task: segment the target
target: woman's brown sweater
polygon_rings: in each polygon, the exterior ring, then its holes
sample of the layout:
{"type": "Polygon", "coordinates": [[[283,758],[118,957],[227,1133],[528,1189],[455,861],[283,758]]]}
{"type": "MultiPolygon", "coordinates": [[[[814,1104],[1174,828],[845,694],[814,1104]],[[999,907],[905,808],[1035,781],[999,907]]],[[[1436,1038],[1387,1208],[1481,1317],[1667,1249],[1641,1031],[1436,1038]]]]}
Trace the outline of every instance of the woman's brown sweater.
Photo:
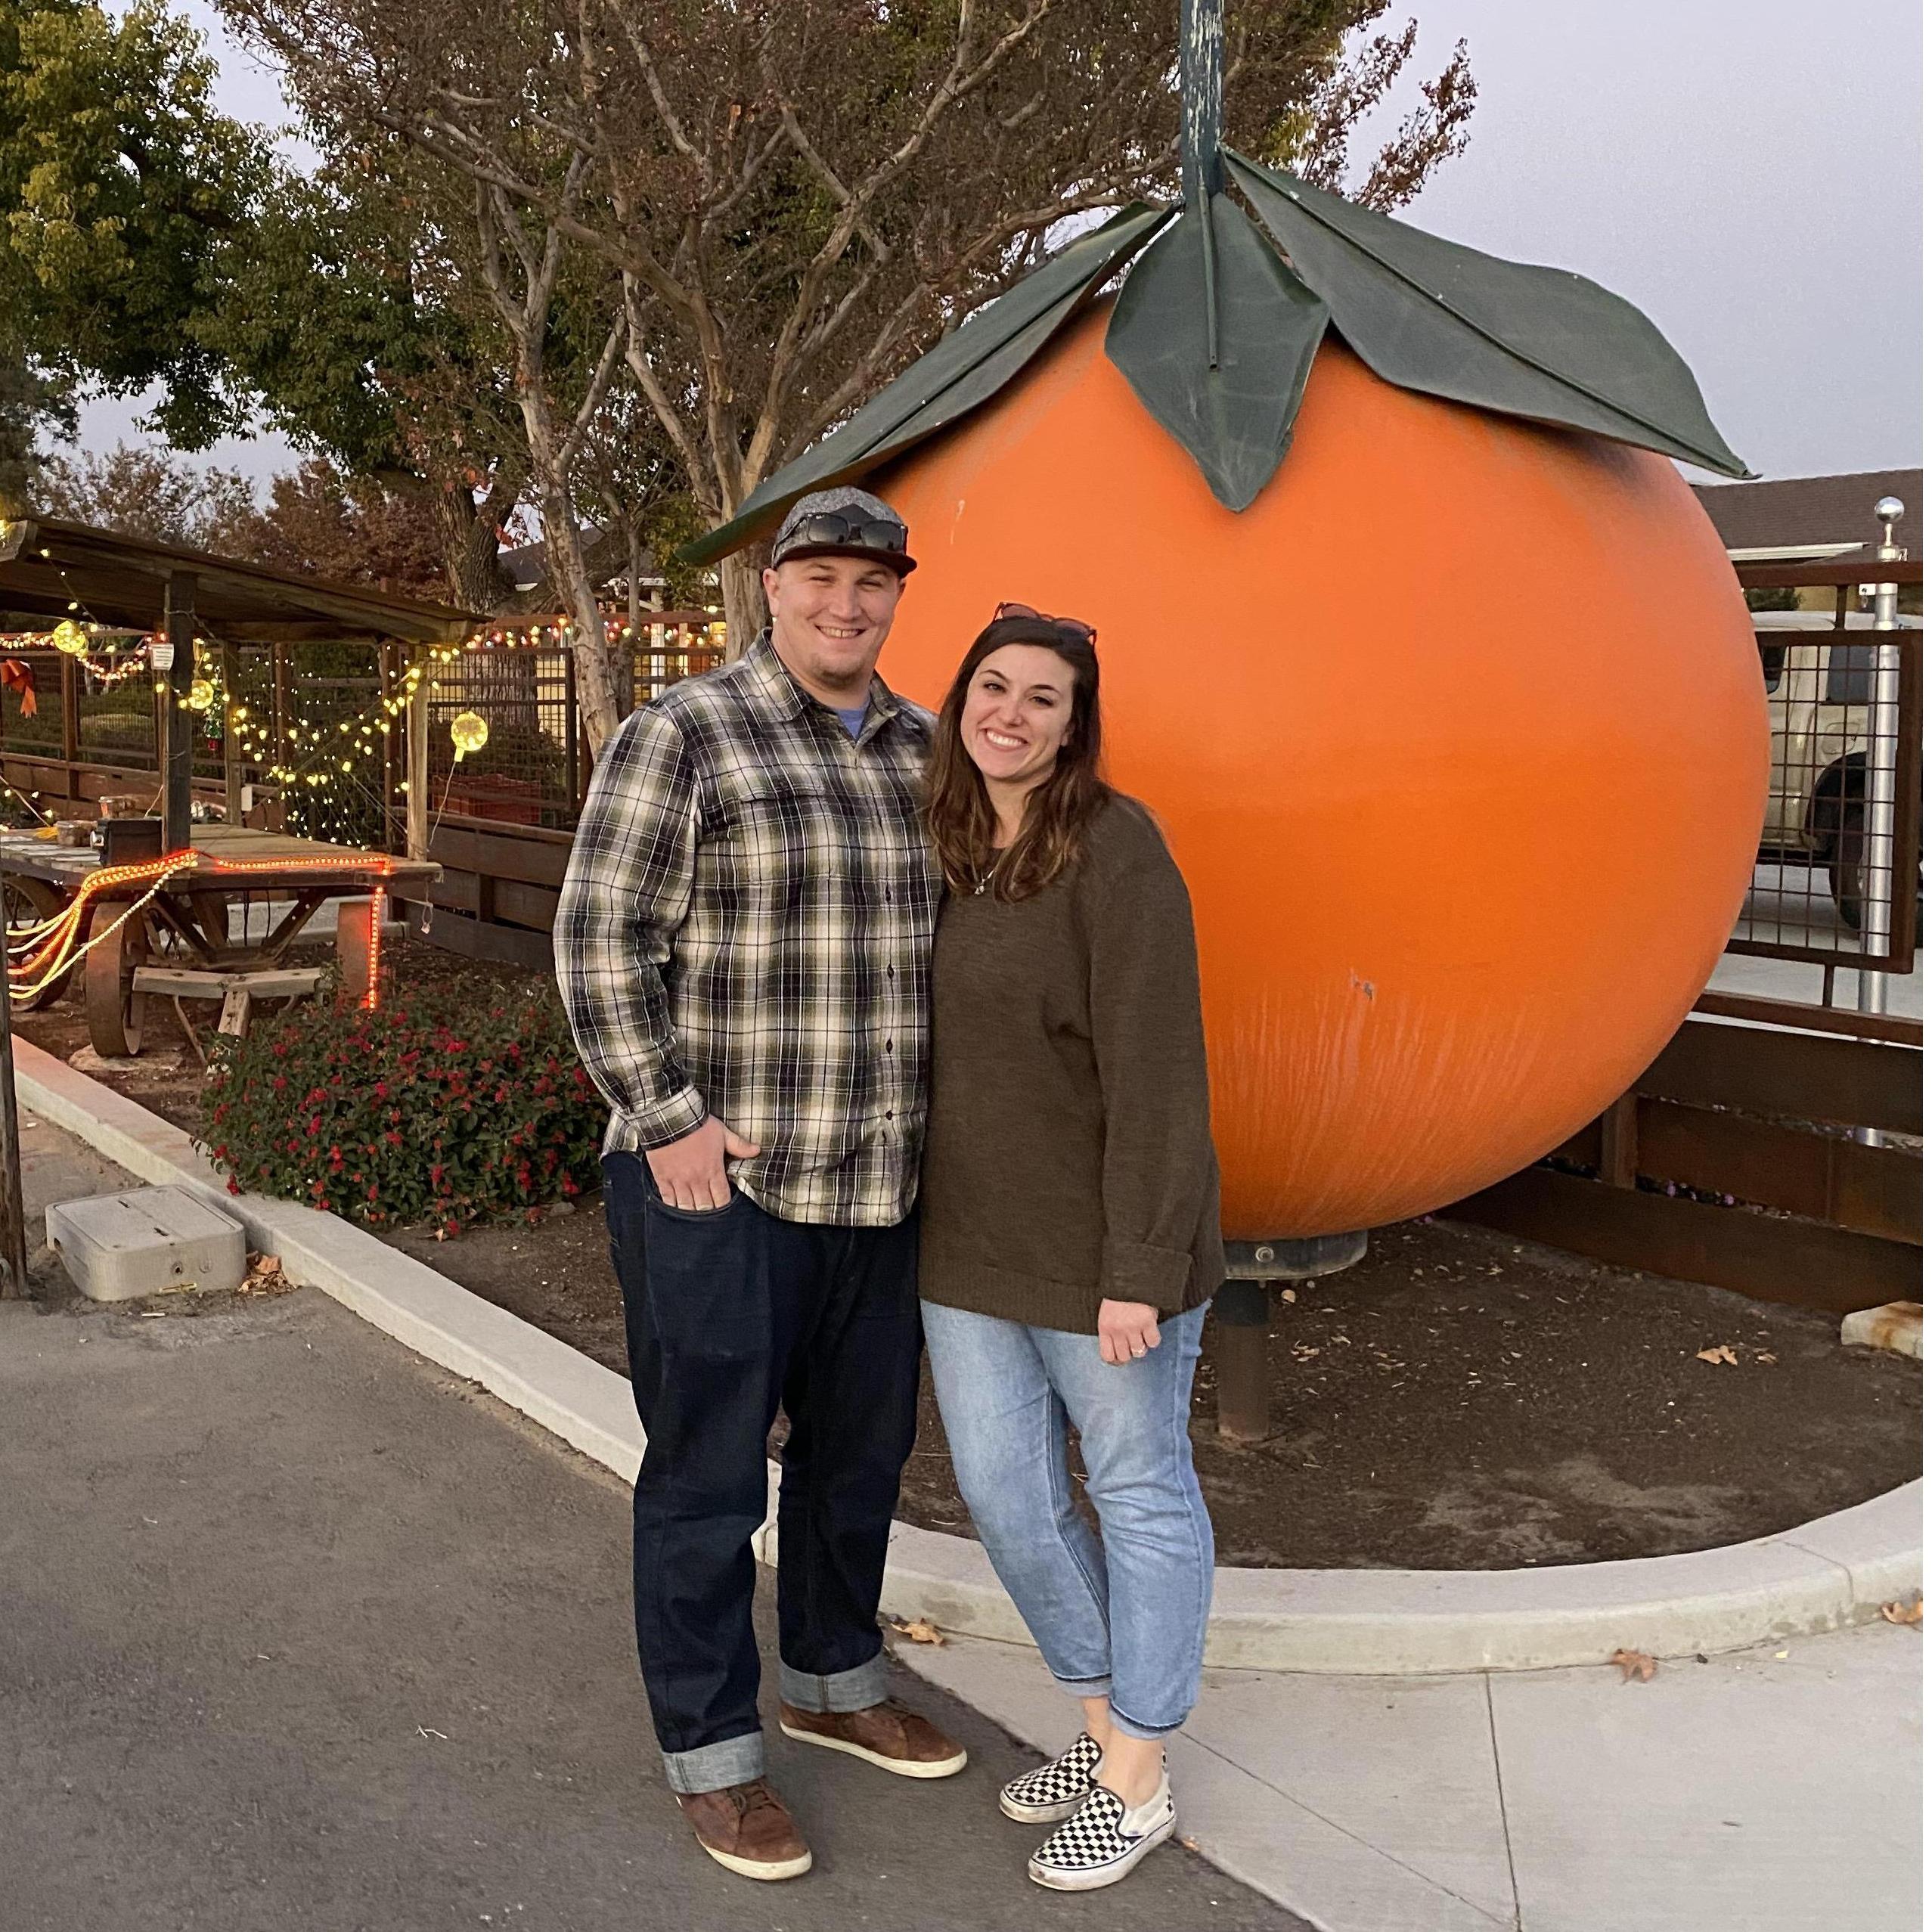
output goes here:
{"type": "Polygon", "coordinates": [[[1041,1326],[1091,1334],[1103,1298],[1143,1302],[1173,1315],[1207,1300],[1223,1279],[1217,1168],[1212,1141],[1192,912],[1185,885],[1150,814],[1133,800],[1115,796],[1093,821],[1081,861],[1034,897],[1009,904],[988,894],[948,898],[939,921],[933,961],[932,1094],[922,1179],[920,1294],[929,1301],[1041,1326]]]}

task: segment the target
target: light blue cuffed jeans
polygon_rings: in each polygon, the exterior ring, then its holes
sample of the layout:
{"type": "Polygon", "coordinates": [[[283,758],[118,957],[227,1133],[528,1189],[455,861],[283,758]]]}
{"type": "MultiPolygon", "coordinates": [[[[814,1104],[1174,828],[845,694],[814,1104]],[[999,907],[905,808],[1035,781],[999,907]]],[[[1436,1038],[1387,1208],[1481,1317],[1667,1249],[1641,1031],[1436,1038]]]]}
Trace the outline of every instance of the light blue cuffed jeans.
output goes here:
{"type": "Polygon", "coordinates": [[[1158,1739],[1182,1726],[1197,1695],[1214,1574],[1212,1531],[1195,1472],[1188,1431],[1191,1393],[1206,1307],[1161,1322],[1160,1346],[1126,1366],[1105,1363],[1096,1337],[1032,1326],[927,1303],[922,1304],[927,1344],[957,1478],[991,1561],[1060,1685],[1076,1697],[1108,1697],[1113,1723],[1129,1736],[1158,1739]],[[1075,1508],[1066,1441],[1069,1419],[1079,1434],[1088,1493],[1101,1523],[1099,1540],[1075,1508]]]}

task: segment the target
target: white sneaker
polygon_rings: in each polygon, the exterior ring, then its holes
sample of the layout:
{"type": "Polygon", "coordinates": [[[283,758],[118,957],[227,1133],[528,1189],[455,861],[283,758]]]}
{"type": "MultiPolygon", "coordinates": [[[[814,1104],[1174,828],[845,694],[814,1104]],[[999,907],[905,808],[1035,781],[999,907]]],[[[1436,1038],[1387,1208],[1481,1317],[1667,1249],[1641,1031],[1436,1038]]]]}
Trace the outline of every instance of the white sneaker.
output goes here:
{"type": "Polygon", "coordinates": [[[1104,1754],[1101,1745],[1084,1729],[1060,1755],[1043,1766],[1007,1782],[999,1792],[1000,1808],[1008,1818],[1029,1824],[1055,1823],[1071,1818],[1081,1806],[1093,1788],[1094,1775],[1104,1754]]]}
{"type": "Polygon", "coordinates": [[[1039,1885],[1058,1890],[1075,1891],[1104,1887],[1124,1878],[1146,1855],[1174,1833],[1177,1819],[1164,1769],[1158,1790],[1146,1803],[1130,1810],[1118,1795],[1104,1786],[1095,1785],[1078,1810],[1058,1828],[1028,1862],[1028,1875],[1039,1885]]]}

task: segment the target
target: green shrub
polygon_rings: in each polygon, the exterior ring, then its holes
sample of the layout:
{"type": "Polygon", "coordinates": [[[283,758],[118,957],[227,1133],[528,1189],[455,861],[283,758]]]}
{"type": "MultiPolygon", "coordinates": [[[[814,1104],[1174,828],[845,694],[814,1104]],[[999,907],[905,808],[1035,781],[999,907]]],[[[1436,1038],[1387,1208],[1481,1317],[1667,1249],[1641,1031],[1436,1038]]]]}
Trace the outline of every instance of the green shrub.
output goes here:
{"type": "Polygon", "coordinates": [[[374,1012],[340,1000],[331,986],[256,1025],[245,1039],[219,1038],[203,1096],[203,1146],[229,1176],[229,1188],[295,1199],[381,1229],[433,1219],[445,1233],[488,1216],[519,1211],[534,1223],[547,1203],[594,1188],[605,1109],[576,1056],[554,988],[531,991],[473,975],[389,994],[374,1012]]]}

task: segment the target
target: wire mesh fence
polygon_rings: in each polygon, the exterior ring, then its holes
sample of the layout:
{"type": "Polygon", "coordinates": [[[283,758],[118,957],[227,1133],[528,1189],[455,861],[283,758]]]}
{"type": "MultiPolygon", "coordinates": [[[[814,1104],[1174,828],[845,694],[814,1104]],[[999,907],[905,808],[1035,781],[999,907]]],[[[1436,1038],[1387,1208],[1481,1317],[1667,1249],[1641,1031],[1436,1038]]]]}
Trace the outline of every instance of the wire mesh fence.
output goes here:
{"type": "Polygon", "coordinates": [[[1894,972],[1911,972],[1921,923],[1919,776],[1922,750],[1922,634],[1917,628],[1881,629],[1842,597],[1836,611],[1760,612],[1757,641],[1767,699],[1772,767],[1758,862],[1729,950],[1735,953],[1894,972]]]}
{"type": "MultiPolygon", "coordinates": [[[[429,799],[433,818],[454,815],[554,830],[573,827],[591,768],[582,737],[576,659],[554,623],[531,625],[538,642],[524,636],[473,643],[436,668],[429,698],[429,799]],[[488,730],[482,746],[457,756],[451,727],[466,712],[481,718],[488,730]]],[[[704,613],[668,614],[631,635],[615,627],[608,640],[618,682],[619,709],[627,713],[684,678],[718,667],[724,653],[704,613]]]]}

